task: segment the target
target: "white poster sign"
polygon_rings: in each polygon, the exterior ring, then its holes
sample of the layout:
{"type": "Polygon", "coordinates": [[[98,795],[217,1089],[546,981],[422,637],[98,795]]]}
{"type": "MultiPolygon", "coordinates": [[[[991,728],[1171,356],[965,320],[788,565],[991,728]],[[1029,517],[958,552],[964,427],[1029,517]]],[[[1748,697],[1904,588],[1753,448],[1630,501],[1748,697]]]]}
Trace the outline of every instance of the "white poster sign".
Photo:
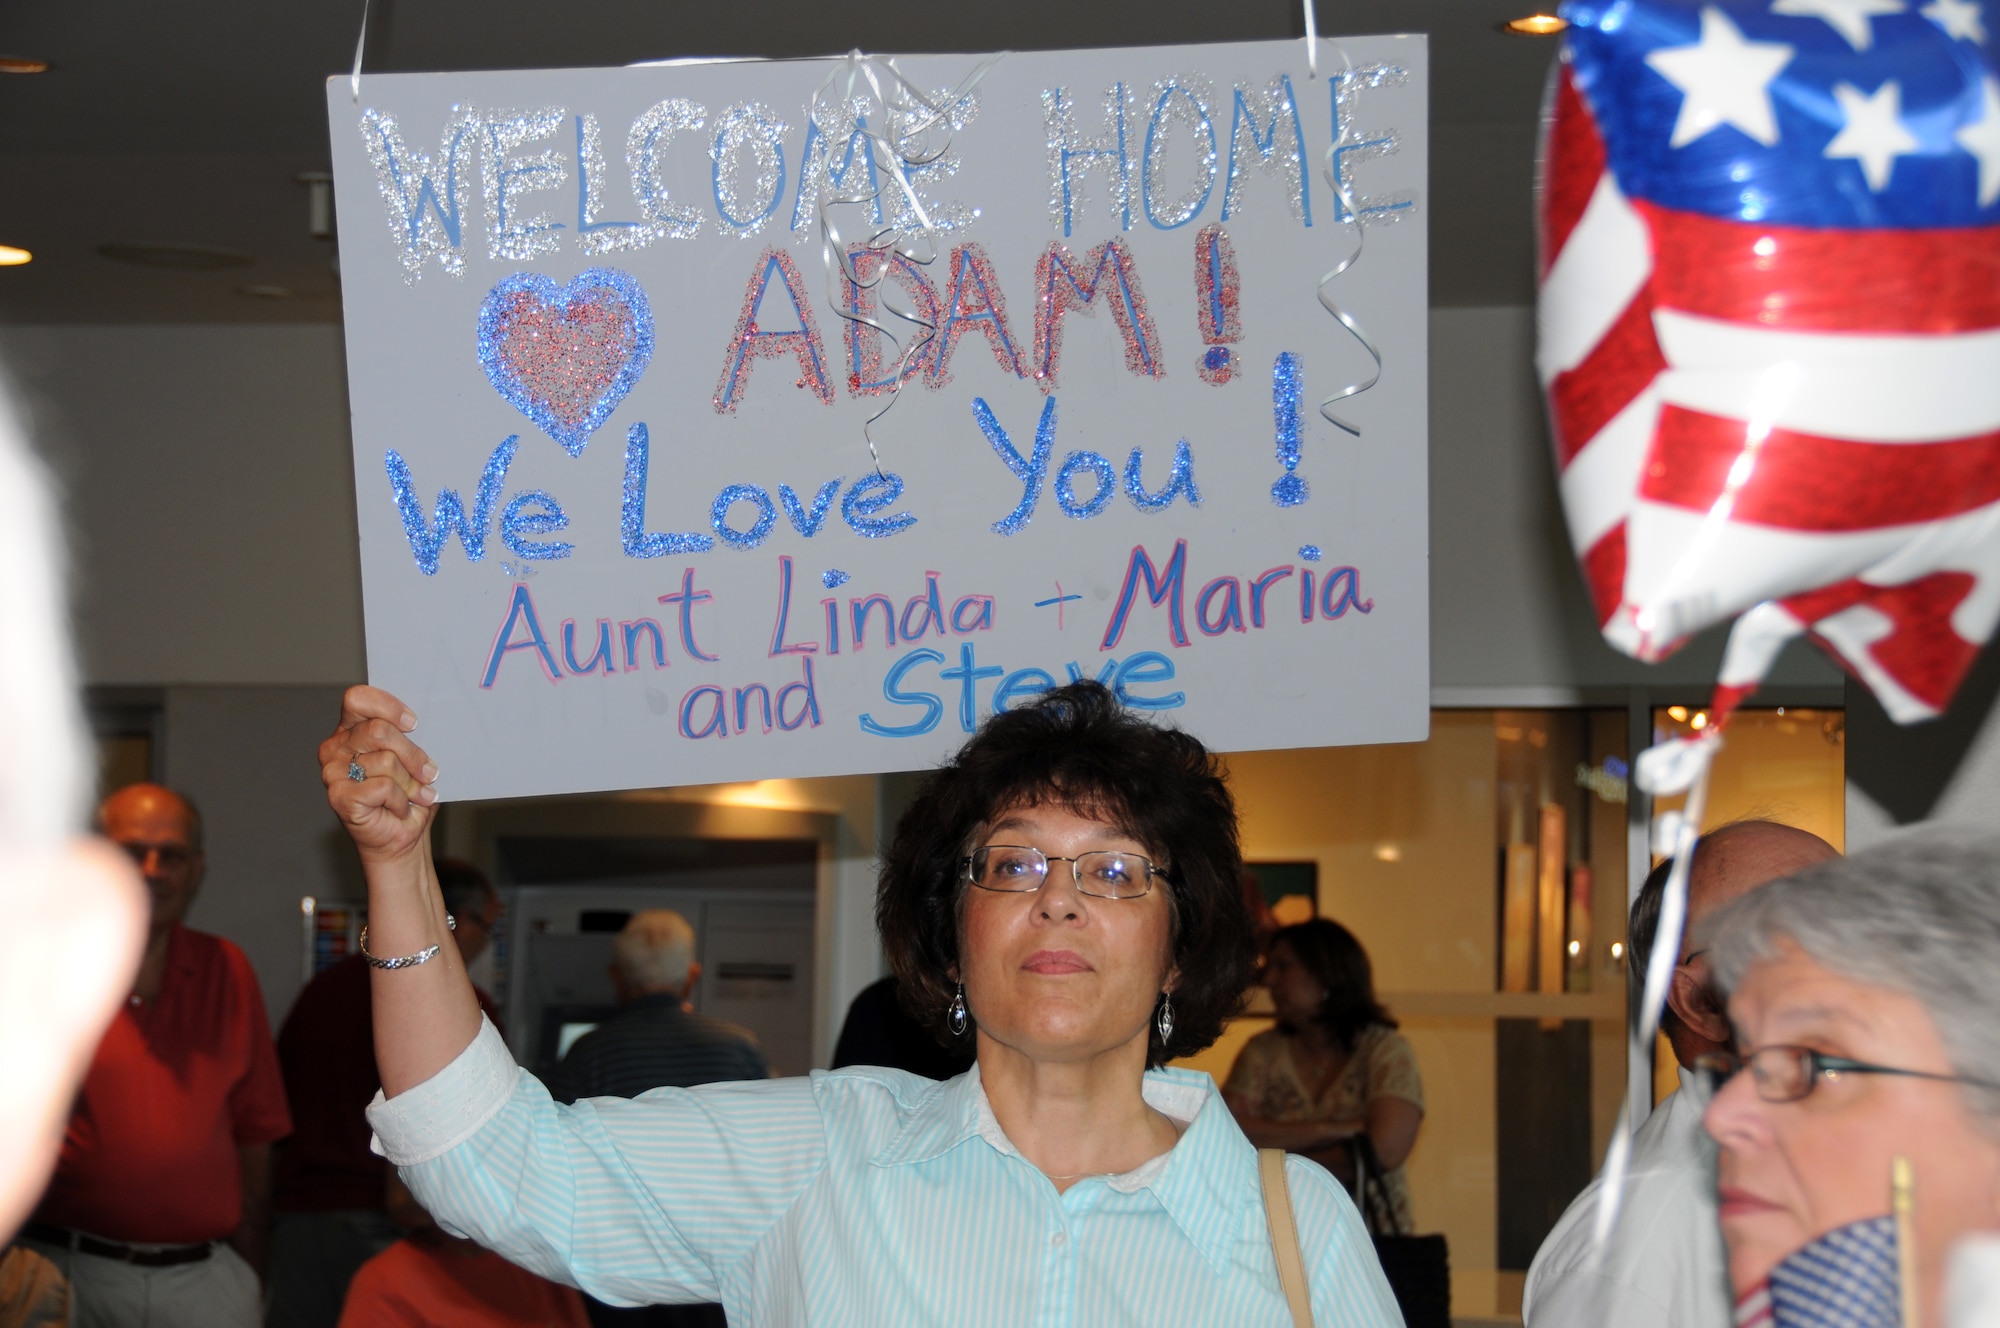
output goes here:
{"type": "Polygon", "coordinates": [[[1301,42],[899,59],[385,76],[329,82],[370,679],[410,702],[450,799],[920,768],[950,752],[986,717],[1075,678],[1102,679],[1122,700],[1227,750],[1414,740],[1427,732],[1426,319],[1426,50],[1421,36],[1323,41],[1314,74],[1301,42]]]}

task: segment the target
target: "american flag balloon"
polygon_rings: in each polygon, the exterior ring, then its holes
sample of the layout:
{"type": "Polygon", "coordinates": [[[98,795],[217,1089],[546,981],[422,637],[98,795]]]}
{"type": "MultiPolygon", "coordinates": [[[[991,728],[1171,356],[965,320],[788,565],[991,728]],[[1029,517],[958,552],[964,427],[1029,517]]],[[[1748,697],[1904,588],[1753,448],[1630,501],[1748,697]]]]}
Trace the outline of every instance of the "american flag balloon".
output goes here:
{"type": "Polygon", "coordinates": [[[1697,631],[1738,615],[1715,701],[1723,715],[1755,687],[1788,639],[1809,631],[1906,723],[1939,715],[2000,617],[2000,81],[1981,0],[1571,0],[1561,11],[1571,22],[1546,109],[1538,202],[1541,270],[1538,369],[1548,400],[1567,522],[1607,640],[1638,659],[1661,659],[1697,631]]]}

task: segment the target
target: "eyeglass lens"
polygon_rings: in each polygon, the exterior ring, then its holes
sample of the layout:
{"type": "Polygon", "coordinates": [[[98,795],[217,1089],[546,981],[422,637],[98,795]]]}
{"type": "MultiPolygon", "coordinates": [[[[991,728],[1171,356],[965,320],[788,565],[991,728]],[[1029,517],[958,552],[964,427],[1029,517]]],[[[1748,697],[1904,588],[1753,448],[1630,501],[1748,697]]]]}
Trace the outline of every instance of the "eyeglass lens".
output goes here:
{"type": "MultiPolygon", "coordinates": [[[[1116,851],[1098,851],[1079,855],[1073,860],[1074,878],[1078,888],[1087,894],[1112,898],[1135,897],[1147,893],[1151,887],[1152,863],[1141,855],[1116,851]]],[[[987,890],[1027,892],[1039,889],[1049,869],[1050,859],[1033,847],[994,845],[975,850],[971,858],[971,880],[987,890]]]]}
{"type": "Polygon", "coordinates": [[[1737,1073],[1746,1068],[1750,1071],[1753,1086],[1761,1100],[1774,1103],[1795,1102],[1811,1094],[1821,1068],[1814,1053],[1806,1047],[1768,1046],[1743,1057],[1725,1053],[1703,1055],[1695,1064],[1697,1078],[1704,1095],[1711,1098],[1737,1073]]]}

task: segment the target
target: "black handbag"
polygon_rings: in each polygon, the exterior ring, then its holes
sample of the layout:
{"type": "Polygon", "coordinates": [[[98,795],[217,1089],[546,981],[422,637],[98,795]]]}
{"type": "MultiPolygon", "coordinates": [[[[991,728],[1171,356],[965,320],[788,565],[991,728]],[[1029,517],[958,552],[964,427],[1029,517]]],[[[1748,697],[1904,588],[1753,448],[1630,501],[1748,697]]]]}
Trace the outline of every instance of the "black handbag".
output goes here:
{"type": "Polygon", "coordinates": [[[1451,1328],[1449,1252],[1446,1237],[1440,1233],[1417,1235],[1395,1234],[1394,1212],[1371,1141],[1364,1131],[1349,1140],[1355,1165],[1355,1200],[1373,1237],[1376,1254],[1402,1312],[1406,1328],[1451,1328]]]}

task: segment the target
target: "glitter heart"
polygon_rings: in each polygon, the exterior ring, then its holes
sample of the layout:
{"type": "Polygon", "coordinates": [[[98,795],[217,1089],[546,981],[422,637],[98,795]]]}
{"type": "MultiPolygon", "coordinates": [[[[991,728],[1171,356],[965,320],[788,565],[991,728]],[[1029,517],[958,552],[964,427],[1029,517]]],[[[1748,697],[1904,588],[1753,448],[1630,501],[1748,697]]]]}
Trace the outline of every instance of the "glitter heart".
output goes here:
{"type": "Polygon", "coordinates": [[[591,267],[563,287],[540,273],[520,272],[503,279],[485,297],[478,319],[478,358],[496,391],[575,457],[581,453],[589,439],[632,388],[650,360],[654,339],[653,319],[644,292],[634,277],[613,269],[591,267]]]}

